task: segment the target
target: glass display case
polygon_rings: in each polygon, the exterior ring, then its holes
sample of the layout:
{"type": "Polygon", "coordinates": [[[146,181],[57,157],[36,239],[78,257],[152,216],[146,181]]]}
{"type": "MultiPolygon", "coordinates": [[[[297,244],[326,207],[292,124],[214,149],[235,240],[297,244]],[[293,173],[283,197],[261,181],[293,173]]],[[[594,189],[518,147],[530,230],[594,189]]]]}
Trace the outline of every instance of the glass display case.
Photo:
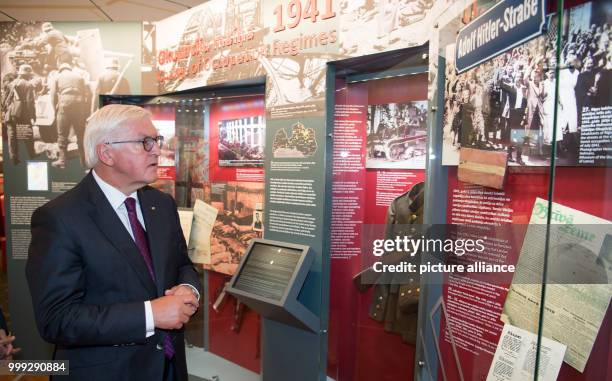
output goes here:
{"type": "MultiPolygon", "coordinates": [[[[443,224],[457,237],[481,237],[486,250],[456,258],[444,258],[445,263],[500,265],[513,266],[512,271],[472,274],[453,273],[423,275],[421,291],[415,379],[426,380],[592,380],[609,379],[610,314],[609,305],[612,289],[605,257],[610,255],[609,235],[611,231],[610,150],[609,120],[602,119],[610,105],[609,60],[610,55],[609,34],[610,6],[605,2],[588,2],[564,7],[562,1],[557,4],[524,4],[479,2],[440,19],[430,40],[429,85],[430,100],[428,156],[426,175],[425,224],[443,224]],[[541,31],[523,40],[502,29],[519,6],[522,12],[514,22],[525,23],[541,14],[541,31]],[[494,22],[501,22],[503,48],[487,50],[486,31],[494,22]],[[475,29],[475,46],[470,46],[469,33],[475,29]],[[469,58],[472,49],[479,58],[469,58]]],[[[424,252],[423,261],[438,260],[435,253],[424,252]]]]}
{"type": "Polygon", "coordinates": [[[372,236],[385,236],[385,227],[410,223],[422,224],[422,192],[426,165],[428,101],[427,96],[427,45],[392,53],[383,53],[373,57],[334,62],[329,70],[335,74],[333,96],[328,102],[333,102],[332,199],[330,267],[330,299],[328,353],[328,376],[336,380],[404,379],[414,371],[419,286],[417,278],[406,284],[393,284],[387,273],[379,277],[366,265],[368,256],[363,243],[372,236]],[[413,213],[409,216],[404,215],[410,199],[420,199],[421,207],[418,200],[412,205],[413,213]]]}

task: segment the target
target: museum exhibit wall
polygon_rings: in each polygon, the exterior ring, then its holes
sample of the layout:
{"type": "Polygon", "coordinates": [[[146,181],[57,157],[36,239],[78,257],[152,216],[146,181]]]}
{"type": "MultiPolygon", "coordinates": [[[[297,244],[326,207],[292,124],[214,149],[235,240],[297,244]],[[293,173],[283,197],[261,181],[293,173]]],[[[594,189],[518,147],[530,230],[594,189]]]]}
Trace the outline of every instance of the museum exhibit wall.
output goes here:
{"type": "MultiPolygon", "coordinates": [[[[424,207],[442,211],[443,218],[429,223],[456,225],[477,224],[512,226],[512,237],[497,236],[496,263],[517,265],[529,224],[536,221],[538,205],[561,205],[587,221],[611,221],[609,158],[595,157],[611,143],[604,114],[609,106],[609,94],[601,95],[602,103],[575,117],[581,129],[553,132],[549,110],[558,110],[562,93],[531,104],[527,90],[524,103],[515,103],[511,119],[501,103],[502,91],[493,84],[506,73],[529,69],[536,74],[524,76],[524,87],[555,89],[556,76],[536,78],[538,68],[548,67],[558,49],[564,60],[571,49],[584,61],[588,54],[599,54],[599,39],[592,48],[576,37],[593,25],[607,32],[612,13],[607,2],[566,4],[559,47],[554,5],[548,4],[546,26],[540,34],[456,74],[457,32],[493,7],[494,2],[408,1],[355,2],[331,0],[278,2],[213,0],[161,21],[150,23],[53,23],[52,27],[66,39],[58,44],[44,39],[43,23],[1,23],[2,41],[3,115],[9,111],[8,84],[26,63],[31,66],[36,95],[36,122],[15,123],[16,150],[8,151],[7,121],[3,120],[5,191],[11,315],[14,331],[24,347],[23,358],[47,358],[51,353],[36,334],[24,273],[29,237],[29,219],[33,209],[70,188],[86,174],[78,156],[78,127],[68,134],[65,164],[60,165],[57,126],[47,87],[68,55],[72,70],[86,77],[89,95],[80,122],[95,110],[99,94],[121,94],[120,85],[103,93],[95,92],[105,71],[116,71],[129,82],[129,94],[152,96],[140,102],[152,112],[156,124],[171,144],[165,153],[158,186],[196,214],[215,216],[207,251],[189,253],[205,274],[207,307],[200,321],[202,332],[187,340],[258,374],[262,371],[262,352],[267,350],[260,316],[247,309],[241,312],[242,328],[235,330],[236,302],[232,299],[217,311],[212,306],[239,261],[249,236],[310,245],[316,256],[299,301],[320,317],[321,331],[304,340],[304,350],[321,354],[311,367],[317,379],[326,374],[337,380],[367,380],[383,374],[389,379],[409,379],[420,371],[415,365],[427,352],[430,375],[447,379],[483,379],[489,374],[505,323],[512,322],[537,335],[551,336],[568,347],[559,380],[603,379],[608,372],[610,317],[607,304],[599,307],[595,327],[580,344],[558,335],[558,329],[569,329],[535,310],[525,324],[516,323],[517,293],[509,273],[494,282],[475,282],[469,289],[458,284],[452,274],[444,276],[437,306],[423,300],[410,306],[410,324],[417,322],[416,309],[437,318],[421,319],[413,336],[391,329],[373,315],[378,288],[356,288],[354,278],[363,268],[365,226],[385,229],[391,204],[427,179],[434,168],[444,170],[444,182],[433,176],[436,189],[444,188],[448,197],[424,207]],[[458,180],[461,148],[483,149],[510,154],[501,190],[458,180]],[[360,82],[334,73],[336,63],[363,57],[376,61],[376,54],[400,50],[424,67],[418,72],[399,70],[394,62],[379,70],[394,78],[367,76],[360,82]],[[226,97],[214,95],[215,88],[249,86],[265,83],[265,93],[226,97]],[[430,136],[440,136],[440,151],[431,151],[430,136]],[[457,122],[469,107],[469,120],[461,130],[457,122]],[[502,123],[518,125],[502,132],[502,123]],[[243,227],[229,232],[232,222],[243,227]],[[256,228],[256,215],[264,222],[256,228]]],[[[556,305],[536,294],[536,305],[556,305]]]]}
{"type": "MultiPolygon", "coordinates": [[[[428,2],[418,6],[398,5],[397,9],[375,5],[358,6],[331,1],[288,5],[271,2],[240,2],[212,1],[157,23],[132,24],[134,31],[120,30],[116,23],[54,23],[53,27],[68,38],[67,44],[74,63],[89,74],[92,109],[96,99],[95,88],[109,58],[118,57],[120,71],[130,84],[130,94],[155,95],[265,76],[266,87],[265,102],[266,138],[265,171],[265,237],[310,244],[317,254],[312,274],[307,281],[314,290],[304,295],[304,303],[316,313],[328,297],[320,288],[321,279],[325,278],[323,262],[325,191],[324,149],[326,144],[325,115],[325,84],[326,62],[343,58],[425,43],[427,26],[449,4],[428,2]],[[295,130],[298,144],[301,131],[315,140],[309,148],[291,146],[274,148],[274,136],[284,133],[290,139],[295,130]],[[102,49],[99,41],[89,42],[80,30],[100,29],[102,49]],[[134,48],[126,51],[112,44],[132,43],[134,48]],[[291,179],[291,190],[283,183],[291,179]],[[385,21],[392,14],[394,22],[385,21]],[[374,35],[368,29],[377,29],[374,35]]],[[[11,300],[23,300],[28,290],[21,275],[27,248],[29,216],[35,207],[69,188],[86,173],[74,155],[77,149],[76,134],[70,135],[65,168],[53,166],[57,159],[57,146],[51,106],[45,106],[48,113],[35,121],[32,135],[38,152],[31,156],[23,148],[30,136],[27,130],[19,141],[23,160],[14,166],[7,164],[7,179],[24,178],[7,189],[7,200],[13,199],[13,208],[8,201],[7,217],[12,235],[8,240],[11,273],[17,278],[11,300]],[[23,214],[20,220],[12,217],[18,208],[23,214]],[[25,172],[31,173],[30,189],[26,183],[25,172]],[[43,134],[45,146],[37,142],[38,134],[43,134]]],[[[2,66],[2,73],[18,72],[20,63],[40,61],[32,67],[34,77],[40,77],[44,93],[46,77],[60,66],[55,46],[41,40],[43,24],[2,23],[5,29],[22,32],[7,34],[2,66]],[[14,51],[25,52],[29,57],[19,60],[14,51]],[[28,52],[27,38],[35,43],[28,52]]],[[[11,303],[12,316],[24,316],[16,325],[15,330],[23,338],[33,325],[31,307],[26,303],[11,303]]],[[[233,174],[227,167],[215,169],[211,159],[210,180],[232,181],[233,174]]],[[[167,170],[161,180],[167,184],[164,189],[172,193],[182,190],[171,186],[173,174],[167,170]]],[[[262,174],[262,170],[236,169],[251,180],[262,174]]],[[[209,145],[211,158],[215,153],[213,121],[209,145]]],[[[218,292],[213,275],[209,293],[218,292]]],[[[160,110],[151,107],[155,118],[161,121],[160,110]]],[[[216,115],[215,105],[211,105],[210,116],[216,115]]],[[[239,347],[228,345],[237,353],[239,347]]],[[[113,88],[109,93],[122,93],[113,88]]],[[[42,357],[40,352],[29,357],[42,357]]],[[[45,97],[37,97],[39,104],[45,97]]]]}

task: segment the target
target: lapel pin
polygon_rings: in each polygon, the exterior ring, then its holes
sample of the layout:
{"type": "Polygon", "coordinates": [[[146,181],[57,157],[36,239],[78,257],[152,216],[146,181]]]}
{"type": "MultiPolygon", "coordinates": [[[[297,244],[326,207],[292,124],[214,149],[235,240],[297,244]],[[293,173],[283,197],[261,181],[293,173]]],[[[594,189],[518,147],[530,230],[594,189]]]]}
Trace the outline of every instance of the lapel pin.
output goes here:
{"type": "Polygon", "coordinates": [[[151,210],[156,210],[156,208],[157,207],[153,206],[152,205],[151,210]]]}

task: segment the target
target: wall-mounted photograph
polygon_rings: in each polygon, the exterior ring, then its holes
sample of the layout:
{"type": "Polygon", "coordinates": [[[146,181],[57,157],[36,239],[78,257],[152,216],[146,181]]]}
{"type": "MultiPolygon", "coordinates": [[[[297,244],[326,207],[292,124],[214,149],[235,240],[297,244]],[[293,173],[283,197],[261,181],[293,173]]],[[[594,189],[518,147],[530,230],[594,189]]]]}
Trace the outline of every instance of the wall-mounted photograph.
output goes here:
{"type": "Polygon", "coordinates": [[[366,168],[387,168],[420,169],[425,168],[425,161],[427,133],[427,101],[413,101],[401,104],[395,103],[372,105],[368,106],[367,135],[367,146],[366,168]]]}

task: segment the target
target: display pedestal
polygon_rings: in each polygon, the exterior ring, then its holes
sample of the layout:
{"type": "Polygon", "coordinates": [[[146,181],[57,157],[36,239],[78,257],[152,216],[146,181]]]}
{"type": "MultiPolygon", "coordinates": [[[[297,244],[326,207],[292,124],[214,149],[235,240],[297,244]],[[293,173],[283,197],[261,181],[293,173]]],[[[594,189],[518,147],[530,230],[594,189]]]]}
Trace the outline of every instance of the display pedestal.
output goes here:
{"type": "Polygon", "coordinates": [[[262,360],[262,381],[312,381],[322,379],[325,374],[319,374],[321,370],[318,357],[311,354],[320,352],[321,343],[325,344],[327,339],[317,334],[268,319],[264,318],[262,323],[263,327],[262,352],[264,354],[262,360]]]}

